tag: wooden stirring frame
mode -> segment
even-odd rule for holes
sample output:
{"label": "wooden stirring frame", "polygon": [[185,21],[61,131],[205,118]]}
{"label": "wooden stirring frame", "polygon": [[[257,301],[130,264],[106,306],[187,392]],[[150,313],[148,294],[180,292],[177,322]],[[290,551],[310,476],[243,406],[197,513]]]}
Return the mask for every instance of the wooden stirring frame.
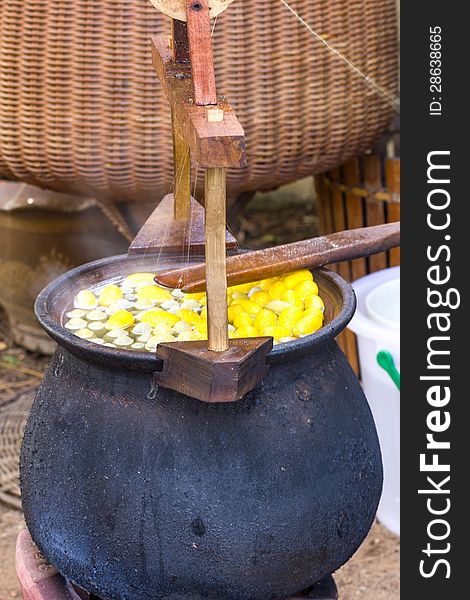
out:
{"label": "wooden stirring frame", "polygon": [[[226,168],[243,168],[246,164],[245,138],[243,129],[228,101],[217,94],[215,78],[211,31],[209,0],[181,0],[186,6],[186,21],[172,19],[172,35],[152,38],[152,62],[171,108],[174,160],[174,193],[165,197],[138,234],[128,250],[130,254],[162,251],[162,243],[166,252],[178,251],[190,244],[192,254],[200,254],[205,249],[208,322],[208,341],[161,343],[157,349],[157,356],[164,361],[162,371],[155,374],[155,383],[206,402],[232,402],[240,399],[260,383],[266,373],[266,357],[272,348],[272,337],[228,340],[226,256],[227,248],[235,248],[236,242],[226,231]],[[205,186],[204,209],[191,196],[191,156],[205,171]],[[164,1],[162,6],[155,4],[165,13],[164,4],[172,4]]]}

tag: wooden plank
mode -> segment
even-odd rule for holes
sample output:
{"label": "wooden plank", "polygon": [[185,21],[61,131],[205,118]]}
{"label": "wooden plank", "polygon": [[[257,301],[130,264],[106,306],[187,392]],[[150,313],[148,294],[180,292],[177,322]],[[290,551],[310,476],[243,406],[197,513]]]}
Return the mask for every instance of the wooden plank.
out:
{"label": "wooden plank", "polygon": [[210,23],[209,4],[209,0],[187,0],[187,26],[189,42],[189,51],[192,70],[192,75],[194,98],[195,104],[203,106],[217,104],[217,97]]}
{"label": "wooden plank", "polygon": [[338,344],[342,352],[347,356],[348,351],[347,344],[347,339],[344,330],[338,337],[337,335],[336,341]]}
{"label": "wooden plank", "polygon": [[[356,229],[364,226],[363,204],[362,200],[349,191],[346,191],[346,203],[347,229]],[[345,183],[349,187],[354,186],[358,186],[360,183],[359,160],[355,158],[347,162],[344,166]],[[367,269],[366,260],[362,258],[351,261],[351,276],[353,281],[367,274]]]}
{"label": "wooden plank", "polygon": [[346,350],[345,354],[351,367],[357,376],[359,377],[360,372],[360,368],[358,355],[357,342],[355,334],[348,328],[343,331],[345,343]]}
{"label": "wooden plank", "polygon": [[217,108],[223,111],[223,121],[209,122],[207,112],[213,108],[195,105],[192,98],[192,79],[190,66],[181,65],[174,62],[172,52],[168,45],[166,36],[159,36],[152,39],[152,54],[154,67],[158,75],[164,91],[181,129],[181,133],[186,143],[190,146],[192,157],[202,168],[219,167],[231,167],[240,168],[246,166],[246,151],[244,131],[231,106],[223,97],[219,97]]}
{"label": "wooden plank", "polygon": [[[385,160],[385,169],[387,186],[392,193],[392,197],[393,201],[388,204],[387,207],[388,218],[389,222],[395,222],[400,220],[400,159],[396,158],[391,158]],[[395,248],[390,251],[390,265],[391,267],[400,265],[400,248]]]}
{"label": "wooden plank", "polygon": [[220,168],[206,169],[205,180],[205,232],[206,280],[208,323],[208,347],[210,351],[222,352],[228,349],[229,345],[228,336],[226,256],[225,235],[226,211],[226,174],[224,169]]}
{"label": "wooden plank", "polygon": [[329,192],[327,187],[325,184],[323,175],[318,175],[314,178],[317,200],[317,209],[319,221],[320,229],[320,233],[325,234],[331,232],[327,230],[326,226],[325,211],[325,207],[329,202]]}
{"label": "wooden plank", "polygon": [[[334,233],[332,210],[333,211],[332,203],[331,188],[327,185],[323,175],[316,177],[318,194],[320,199],[319,208],[320,232],[324,234]],[[333,271],[338,272],[338,265],[332,265],[331,268]]]}
{"label": "wooden plank", "polygon": [[[333,222],[332,226],[334,231],[342,231],[347,229],[347,226],[343,193],[338,185],[331,186],[331,199]],[[353,334],[349,330],[345,330],[338,336],[337,341],[341,349],[347,357],[351,364],[357,365],[357,353],[355,340]],[[343,261],[337,265],[337,271],[346,281],[351,282],[351,261]],[[340,181],[340,171],[338,168],[331,171],[331,176],[333,181]],[[357,373],[357,366],[355,370]]]}
{"label": "wooden plank", "polygon": [[173,184],[175,200],[174,205],[174,217],[176,221],[185,220],[189,220],[191,216],[191,167],[190,148],[186,143],[182,135],[179,124],[172,109],[172,123],[174,167]]}
{"label": "wooden plank", "polygon": [[[345,182],[348,189],[345,194],[346,217],[348,230],[364,226],[363,202],[361,198],[356,196],[351,190],[352,187],[360,185],[359,159],[355,158],[350,160],[344,167]],[[350,329],[346,329],[344,333],[346,348],[347,348],[346,355],[351,366],[355,373],[359,375],[359,364],[356,337]],[[353,281],[367,274],[367,264],[365,259],[357,259],[350,262],[350,281]]]}
{"label": "wooden plank", "polygon": [[325,181],[320,176],[320,188],[322,195],[323,200],[321,204],[321,213],[320,217],[322,230],[321,233],[326,234],[333,233],[334,231],[332,212],[331,199],[331,188],[327,186]]}
{"label": "wooden plank", "polygon": [[[345,215],[345,208],[343,198],[343,194],[339,188],[334,185],[331,189],[331,199],[333,218],[333,231],[339,232],[347,229],[347,225]],[[339,262],[337,272],[347,281],[351,281],[351,265],[349,261],[344,261],[340,263]],[[333,177],[336,181],[339,177],[339,169],[334,169],[331,173]]]}
{"label": "wooden plank", "polygon": [[[382,187],[382,167],[380,157],[375,155],[372,155],[364,157],[364,178],[366,187],[369,191],[370,195],[366,200],[366,214],[368,226],[380,225],[386,222],[386,218],[384,204],[373,199],[373,195]],[[387,256],[385,252],[369,256],[369,272],[375,272],[387,268]]]}

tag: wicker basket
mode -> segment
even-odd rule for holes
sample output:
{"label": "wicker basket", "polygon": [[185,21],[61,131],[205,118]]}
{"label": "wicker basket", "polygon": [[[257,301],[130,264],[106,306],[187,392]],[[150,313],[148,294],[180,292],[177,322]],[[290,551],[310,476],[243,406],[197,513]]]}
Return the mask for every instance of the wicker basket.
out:
{"label": "wicker basket", "polygon": [[[343,166],[319,176],[316,179],[320,218],[322,232],[326,233],[366,226],[376,225],[400,220],[400,158],[383,158],[377,155],[369,155],[364,157],[352,159]],[[369,273],[400,264],[400,251],[398,247],[386,253],[377,254],[368,258],[341,263],[332,267],[348,281],[353,281]],[[359,367],[355,336],[351,331],[347,330],[339,338],[339,342],[355,371],[359,373]]]}
{"label": "wicker basket", "polygon": [[[158,199],[172,187],[172,161],[169,110],[151,65],[149,36],[168,31],[171,23],[145,0],[0,0],[0,176],[29,182],[39,186],[121,200]],[[248,143],[248,168],[228,173],[229,191],[234,195],[244,191],[268,189],[313,173],[323,172],[366,150],[387,125],[393,113],[389,103],[307,31],[279,0],[246,0],[235,2],[219,17],[215,28],[216,64],[218,89],[229,97],[245,127]],[[396,93],[398,76],[396,0],[291,0],[296,10],[356,65],[382,87]]]}

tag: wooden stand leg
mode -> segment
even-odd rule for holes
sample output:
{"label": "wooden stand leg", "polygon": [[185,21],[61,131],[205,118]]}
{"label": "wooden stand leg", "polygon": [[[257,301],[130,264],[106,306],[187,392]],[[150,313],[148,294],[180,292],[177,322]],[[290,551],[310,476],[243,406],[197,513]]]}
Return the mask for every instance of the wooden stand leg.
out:
{"label": "wooden stand leg", "polygon": [[208,318],[208,349],[217,352],[225,351],[229,348],[228,337],[227,300],[226,256],[225,233],[226,209],[226,174],[224,168],[207,168],[205,176],[205,220],[206,278]]}
{"label": "wooden stand leg", "polygon": [[174,160],[174,194],[175,198],[174,209],[174,217],[176,221],[189,221],[191,213],[191,196],[190,167],[191,163],[190,154],[190,149],[184,140],[173,111],[172,112],[173,146]]}

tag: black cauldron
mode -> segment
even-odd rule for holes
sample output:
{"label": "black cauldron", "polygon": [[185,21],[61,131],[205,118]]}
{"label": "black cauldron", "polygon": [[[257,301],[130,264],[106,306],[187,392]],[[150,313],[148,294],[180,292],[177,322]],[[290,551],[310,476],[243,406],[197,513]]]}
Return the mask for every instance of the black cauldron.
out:
{"label": "black cauldron", "polygon": [[277,600],[308,587],[346,562],[361,544],[374,519],[382,485],[382,467],[378,440],[369,407],[355,375],[334,340],[353,315],[356,301],[351,287],[336,274],[322,269],[314,274],[326,306],[326,326],[318,332],[293,343],[275,347],[268,358],[270,370],[263,384],[236,403],[208,404],[156,386],[152,375],[162,367],[154,355],[103,348],[74,336],[60,325],[76,291],[102,280],[155,268],[156,257],[119,257],[102,260],[76,269],[53,281],[40,295],[35,306],[40,323],[59,345],[38,391],[25,432],[21,456],[21,482],[25,517],[32,537],[46,558],[71,581],[107,600]]}

